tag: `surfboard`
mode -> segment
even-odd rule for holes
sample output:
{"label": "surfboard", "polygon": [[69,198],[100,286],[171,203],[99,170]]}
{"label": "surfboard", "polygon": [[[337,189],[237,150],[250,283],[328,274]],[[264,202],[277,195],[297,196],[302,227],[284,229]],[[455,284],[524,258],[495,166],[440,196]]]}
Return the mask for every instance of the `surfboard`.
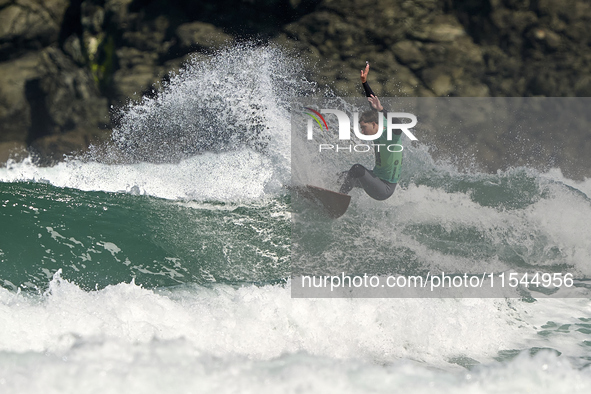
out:
{"label": "surfboard", "polygon": [[292,187],[290,189],[306,199],[311,201],[319,207],[331,218],[337,218],[343,215],[347,211],[351,198],[351,196],[315,186],[309,185]]}

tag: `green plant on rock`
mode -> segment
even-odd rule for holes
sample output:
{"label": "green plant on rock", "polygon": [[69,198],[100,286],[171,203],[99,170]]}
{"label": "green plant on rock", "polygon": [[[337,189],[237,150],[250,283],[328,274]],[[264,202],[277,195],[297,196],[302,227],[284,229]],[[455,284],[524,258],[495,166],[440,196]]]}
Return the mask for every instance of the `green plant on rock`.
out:
{"label": "green plant on rock", "polygon": [[113,65],[115,46],[113,37],[110,35],[106,36],[103,32],[96,36],[91,36],[84,40],[86,56],[95,84],[103,93],[109,85],[113,74]]}

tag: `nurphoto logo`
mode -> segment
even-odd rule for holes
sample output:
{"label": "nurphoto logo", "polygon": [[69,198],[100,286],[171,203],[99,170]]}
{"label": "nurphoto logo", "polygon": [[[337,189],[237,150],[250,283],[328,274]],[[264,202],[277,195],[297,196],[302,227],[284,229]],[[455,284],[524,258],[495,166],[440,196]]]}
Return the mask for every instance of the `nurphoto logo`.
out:
{"label": "nurphoto logo", "polygon": [[[314,123],[316,123],[321,131],[329,131],[328,123],[323,115],[335,115],[338,122],[338,140],[351,140],[351,128],[356,137],[360,140],[365,141],[374,141],[382,136],[384,130],[388,141],[392,140],[393,130],[401,130],[412,142],[417,140],[410,130],[417,124],[417,119],[414,114],[401,112],[388,112],[384,117],[380,111],[378,114],[379,124],[377,133],[372,135],[365,135],[360,131],[359,122],[359,112],[353,112],[353,125],[352,129],[350,117],[343,111],[334,109],[321,109],[317,111],[309,107],[305,107],[306,113],[309,117],[307,124],[307,140],[314,140]],[[319,144],[319,152],[326,150],[356,152],[367,152],[373,148],[376,148],[375,144],[368,145],[363,144],[344,146],[329,144]],[[395,144],[384,145],[390,151],[394,152],[403,150],[402,145]],[[411,122],[402,122],[403,119],[407,119]],[[386,122],[386,127],[384,127],[384,119]]]}

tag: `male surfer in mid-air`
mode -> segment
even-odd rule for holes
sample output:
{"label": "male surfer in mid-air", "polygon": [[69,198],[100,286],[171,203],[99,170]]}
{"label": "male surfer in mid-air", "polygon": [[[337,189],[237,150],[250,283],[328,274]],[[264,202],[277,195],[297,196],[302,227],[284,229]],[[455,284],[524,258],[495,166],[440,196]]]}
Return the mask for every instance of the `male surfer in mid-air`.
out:
{"label": "male surfer in mid-air", "polygon": [[[340,193],[347,194],[355,187],[362,187],[369,196],[377,200],[385,200],[392,195],[396,187],[400,173],[402,161],[402,152],[399,145],[402,129],[393,130],[392,140],[387,140],[387,134],[384,129],[380,137],[373,141],[375,156],[375,165],[371,171],[360,164],[353,165],[349,171],[344,173],[344,181],[340,189]],[[374,93],[367,82],[367,78],[369,71],[369,63],[366,63],[365,69],[361,71],[361,81],[372,110],[363,112],[360,117],[359,123],[361,131],[364,135],[375,135],[379,128],[379,115],[385,110],[379,99]],[[389,145],[398,145],[390,150]],[[386,125],[385,119],[382,124]]]}

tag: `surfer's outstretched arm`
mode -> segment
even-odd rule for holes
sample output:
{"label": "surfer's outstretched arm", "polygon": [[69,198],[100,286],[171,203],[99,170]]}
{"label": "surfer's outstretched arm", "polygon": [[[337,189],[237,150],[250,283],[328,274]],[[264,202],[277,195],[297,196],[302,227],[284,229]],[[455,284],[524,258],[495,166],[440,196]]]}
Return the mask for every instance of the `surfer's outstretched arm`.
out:
{"label": "surfer's outstretched arm", "polygon": [[364,70],[361,70],[361,76],[360,76],[363,88],[368,99],[370,107],[374,110],[379,111],[383,111],[384,109],[380,102],[378,98],[372,90],[367,81],[367,77],[369,72],[369,67],[370,69],[369,63],[366,63],[366,66]]}
{"label": "surfer's outstretched arm", "polygon": [[370,66],[369,63],[366,63],[366,67],[362,70],[361,69],[361,74],[360,78],[366,95],[366,97],[370,97],[375,96],[375,94],[372,90],[367,81],[367,78],[369,71]]}

